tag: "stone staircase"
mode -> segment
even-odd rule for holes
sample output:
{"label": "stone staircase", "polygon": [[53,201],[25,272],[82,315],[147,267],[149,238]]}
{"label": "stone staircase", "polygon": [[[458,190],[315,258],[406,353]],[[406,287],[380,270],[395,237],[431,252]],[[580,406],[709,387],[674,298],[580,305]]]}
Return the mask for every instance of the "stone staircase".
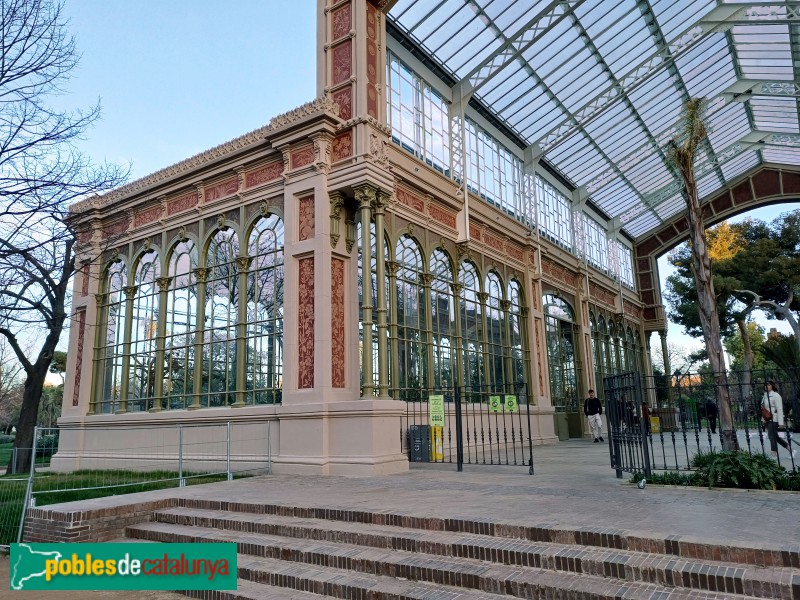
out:
{"label": "stone staircase", "polygon": [[315,599],[325,597],[358,600],[416,600],[528,598],[557,599],[662,599],[783,598],[800,600],[800,547],[747,548],[632,535],[612,529],[572,529],[402,515],[380,512],[180,499],[177,507],[155,510],[151,521],[126,527],[127,539],[156,542],[237,542],[238,548],[239,590],[226,592],[186,592],[195,597],[221,599]]}

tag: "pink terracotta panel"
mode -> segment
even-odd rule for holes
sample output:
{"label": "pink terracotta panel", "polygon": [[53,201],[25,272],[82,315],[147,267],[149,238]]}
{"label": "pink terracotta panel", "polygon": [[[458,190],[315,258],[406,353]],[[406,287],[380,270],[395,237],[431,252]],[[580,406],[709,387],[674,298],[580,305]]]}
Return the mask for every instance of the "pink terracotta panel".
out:
{"label": "pink terracotta panel", "polygon": [[315,341],[314,332],[315,321],[314,306],[314,256],[302,258],[298,261],[298,273],[299,277],[298,298],[298,388],[303,389],[314,388],[314,380]]}

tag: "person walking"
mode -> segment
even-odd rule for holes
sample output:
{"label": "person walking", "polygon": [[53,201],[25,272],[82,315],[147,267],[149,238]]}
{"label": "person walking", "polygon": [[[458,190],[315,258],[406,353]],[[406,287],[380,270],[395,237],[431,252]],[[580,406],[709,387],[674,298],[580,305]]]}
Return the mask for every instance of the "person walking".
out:
{"label": "person walking", "polygon": [[584,404],[584,413],[587,417],[594,439],[594,443],[598,443],[604,441],[602,435],[602,420],[601,416],[603,411],[600,399],[595,397],[594,390],[589,389],[588,393],[589,395]]}
{"label": "person walking", "polygon": [[717,405],[713,399],[709,397],[705,404],[705,408],[706,416],[708,421],[708,425],[712,434],[716,433],[717,420],[718,414],[718,409]]}
{"label": "person walking", "polygon": [[[768,381],[765,385],[765,392],[762,398],[762,417],[764,424],[770,443],[772,457],[777,459],[777,445],[779,444],[786,449],[790,450],[789,445],[786,440],[778,435],[778,431],[785,428],[785,420],[782,399],[778,392],[777,387],[774,381]],[[795,452],[791,450],[791,455],[794,456]]]}

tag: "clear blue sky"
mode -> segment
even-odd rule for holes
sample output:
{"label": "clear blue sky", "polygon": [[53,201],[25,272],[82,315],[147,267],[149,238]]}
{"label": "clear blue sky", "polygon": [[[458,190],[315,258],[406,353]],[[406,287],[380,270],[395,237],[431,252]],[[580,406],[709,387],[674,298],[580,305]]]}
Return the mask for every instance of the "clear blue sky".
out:
{"label": "clear blue sky", "polygon": [[[316,0],[237,0],[233,3],[207,0],[66,0],[65,9],[83,57],[62,101],[71,107],[88,107],[100,98],[103,117],[88,133],[80,148],[95,160],[130,163],[134,180],[268,123],[269,119],[315,97]],[[682,334],[678,325],[669,326],[669,340],[694,349],[701,343]],[[754,212],[754,216],[769,221],[782,212],[800,205],[770,207]],[[665,259],[659,261],[663,281],[670,271]],[[779,322],[758,318],[763,325],[782,327]]]}
{"label": "clear blue sky", "polygon": [[132,178],[138,178],[268,123],[270,118],[315,98],[316,0],[237,0],[230,2],[203,0],[65,0],[65,10],[83,58],[62,101],[73,107],[86,107],[101,99],[102,119],[88,133],[82,148],[92,159],[132,164]]}

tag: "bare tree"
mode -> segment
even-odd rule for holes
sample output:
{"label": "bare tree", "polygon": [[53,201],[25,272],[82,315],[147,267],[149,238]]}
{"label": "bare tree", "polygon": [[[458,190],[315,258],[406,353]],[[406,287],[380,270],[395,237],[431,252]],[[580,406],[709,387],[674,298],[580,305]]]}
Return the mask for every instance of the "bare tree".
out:
{"label": "bare tree", "polygon": [[680,139],[671,141],[668,153],[669,160],[678,170],[683,181],[682,193],[686,203],[692,259],[692,267],[697,291],[699,315],[709,360],[716,386],[723,445],[724,449],[731,450],[738,447],[734,429],[728,391],[726,384],[725,364],[718,311],[704,222],[695,173],[694,164],[698,148],[705,142],[707,132],[702,116],[702,101],[695,98],[687,101],[680,123]]}
{"label": "bare tree", "polygon": [[[86,111],[67,112],[50,105],[54,97],[60,94],[79,58],[74,38],[69,35],[61,3],[51,0],[1,0],[0,28],[3,46],[0,60],[0,333],[8,342],[26,375],[15,443],[18,471],[28,468],[39,404],[46,375],[67,319],[70,281],[75,271],[75,234],[67,219],[67,205],[85,196],[103,192],[122,183],[128,172],[115,165],[95,165],[77,149],[76,143],[99,115],[99,104]],[[42,340],[35,351],[25,352],[25,341],[32,332],[42,332]]]}

